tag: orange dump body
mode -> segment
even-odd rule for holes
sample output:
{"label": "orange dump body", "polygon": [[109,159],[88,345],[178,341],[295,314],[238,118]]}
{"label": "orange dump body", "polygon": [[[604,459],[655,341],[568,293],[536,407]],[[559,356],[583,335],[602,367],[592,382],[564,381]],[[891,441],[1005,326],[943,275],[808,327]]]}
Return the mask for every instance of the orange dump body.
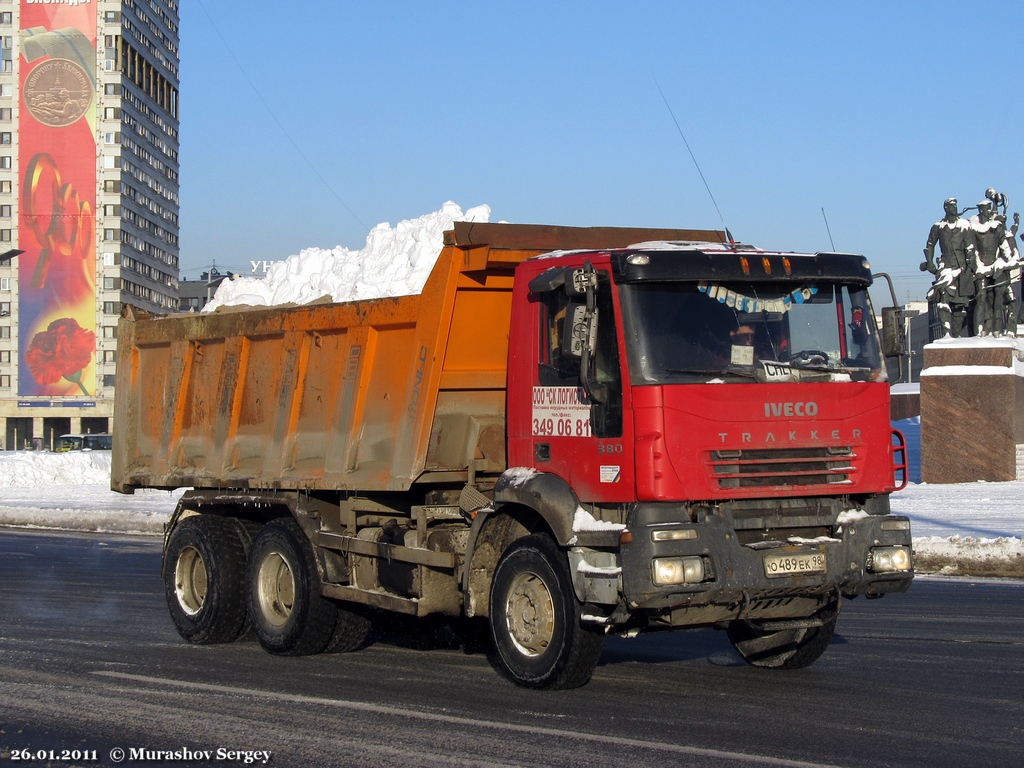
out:
{"label": "orange dump body", "polygon": [[370,491],[407,490],[416,482],[465,483],[478,472],[501,472],[506,466],[505,393],[514,267],[524,259],[557,249],[612,248],[649,240],[722,240],[722,233],[712,231],[558,227],[459,223],[446,236],[444,247],[421,295],[346,303],[264,308],[233,308],[212,313],[153,316],[128,306],[120,322],[111,485],[115,491],[130,493],[137,487],[243,488]]}

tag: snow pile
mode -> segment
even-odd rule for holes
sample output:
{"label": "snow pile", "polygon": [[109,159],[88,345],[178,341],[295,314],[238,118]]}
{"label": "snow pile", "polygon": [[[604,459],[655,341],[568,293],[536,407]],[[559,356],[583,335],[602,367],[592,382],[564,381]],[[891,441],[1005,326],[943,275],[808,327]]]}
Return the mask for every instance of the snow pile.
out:
{"label": "snow pile", "polygon": [[72,486],[96,484],[109,484],[111,459],[110,451],[73,451],[64,453],[10,452],[0,454],[0,488],[31,488],[43,486]]}
{"label": "snow pile", "polygon": [[978,576],[1007,576],[1024,577],[1024,543],[1021,538],[1011,537],[981,538],[956,535],[948,538],[933,536],[912,539],[916,571],[934,572],[944,575],[968,574]]}
{"label": "snow pile", "polygon": [[573,523],[573,532],[580,532],[607,531],[620,531],[625,530],[626,525],[596,519],[586,510],[581,507],[577,507],[575,513]]}
{"label": "snow pile", "polygon": [[305,304],[326,297],[339,302],[416,294],[420,292],[443,247],[443,234],[457,221],[484,223],[490,219],[490,207],[483,205],[468,209],[465,214],[455,202],[448,201],[437,212],[401,222],[393,228],[387,222],[376,225],[368,234],[365,248],[353,251],[340,246],[331,249],[309,248],[273,265],[264,278],[238,278],[223,281],[214,297],[203,310],[211,311],[221,306],[238,305],[270,306],[290,303]]}
{"label": "snow pile", "polygon": [[157,534],[161,532],[183,491],[140,490],[134,495],[122,495],[109,490],[111,455],[109,451],[72,451],[64,453],[30,452],[0,452],[0,525],[45,529]]}

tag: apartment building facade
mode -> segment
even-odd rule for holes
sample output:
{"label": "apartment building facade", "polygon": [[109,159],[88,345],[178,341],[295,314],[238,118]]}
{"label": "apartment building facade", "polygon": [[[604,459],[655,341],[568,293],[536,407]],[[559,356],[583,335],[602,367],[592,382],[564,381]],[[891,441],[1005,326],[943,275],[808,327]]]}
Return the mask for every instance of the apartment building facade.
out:
{"label": "apartment building facade", "polygon": [[122,304],[126,301],[154,312],[173,312],[178,306],[178,147],[179,25],[178,0],[0,0],[0,449],[50,448],[60,434],[111,431],[117,322]]}

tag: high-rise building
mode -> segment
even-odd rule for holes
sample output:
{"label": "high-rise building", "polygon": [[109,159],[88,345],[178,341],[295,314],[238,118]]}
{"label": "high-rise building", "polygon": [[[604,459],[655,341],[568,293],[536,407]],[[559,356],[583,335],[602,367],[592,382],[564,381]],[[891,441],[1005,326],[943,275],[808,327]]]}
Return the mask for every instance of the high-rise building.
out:
{"label": "high-rise building", "polygon": [[173,311],[178,304],[178,83],[178,0],[0,0],[0,448],[52,447],[60,434],[111,430],[117,321],[123,301],[157,312]]}

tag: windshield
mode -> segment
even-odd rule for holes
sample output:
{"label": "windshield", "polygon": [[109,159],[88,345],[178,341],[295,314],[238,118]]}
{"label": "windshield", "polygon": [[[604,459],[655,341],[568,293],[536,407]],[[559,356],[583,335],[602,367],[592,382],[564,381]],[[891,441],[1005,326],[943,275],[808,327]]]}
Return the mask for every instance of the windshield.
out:
{"label": "windshield", "polygon": [[728,382],[755,379],[759,381],[884,381],[886,376],[867,292],[862,287],[831,284],[701,283],[637,283],[620,286],[631,374],[634,384],[720,380]]}
{"label": "windshield", "polygon": [[83,449],[100,450],[112,450],[112,436],[108,435],[85,435]]}

